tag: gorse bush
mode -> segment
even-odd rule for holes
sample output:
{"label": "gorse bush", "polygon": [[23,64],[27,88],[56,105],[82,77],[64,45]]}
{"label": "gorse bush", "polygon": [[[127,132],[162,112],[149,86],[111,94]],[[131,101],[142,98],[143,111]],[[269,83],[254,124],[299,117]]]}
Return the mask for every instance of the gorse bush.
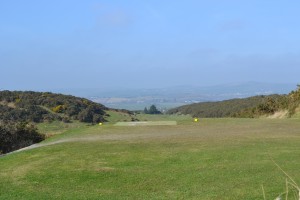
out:
{"label": "gorse bush", "polygon": [[64,105],[59,105],[53,108],[52,109],[53,112],[58,113],[62,113],[64,111],[65,107]]}
{"label": "gorse bush", "polygon": [[293,115],[298,107],[299,107],[300,103],[300,86],[299,84],[297,90],[293,91],[289,94],[289,99],[287,108],[288,108],[290,115]]}
{"label": "gorse bush", "polygon": [[178,113],[185,114],[189,114],[193,116],[194,117],[205,117],[209,118],[222,117],[252,117],[252,109],[261,104],[263,104],[267,97],[268,98],[275,99],[279,97],[279,95],[266,96],[260,95],[261,96],[257,96],[241,99],[234,99],[216,102],[209,102],[197,103],[189,105],[185,105],[180,107],[169,110],[167,113],[172,114]]}
{"label": "gorse bush", "polygon": [[104,121],[105,110],[109,109],[102,105],[83,98],[80,98],[69,95],[55,94],[47,92],[33,92],[29,91],[25,92],[15,91],[0,91],[0,120],[13,121],[25,121],[38,122],[58,120],[67,121],[74,120],[79,120],[83,122],[96,123]]}
{"label": "gorse bush", "polygon": [[[83,98],[74,97],[69,95],[55,94],[47,92],[33,92],[29,91],[25,92],[17,91],[0,91],[0,123],[0,143],[0,153],[6,153],[25,147],[43,140],[44,136],[39,134],[35,128],[31,123],[49,122],[57,120],[67,123],[72,122],[72,120],[77,120],[88,123],[95,123],[104,122],[108,114],[105,112],[109,109],[102,105]],[[116,111],[131,114],[131,112],[124,110],[114,110]]]}
{"label": "gorse bush", "polygon": [[45,136],[39,133],[33,124],[25,123],[0,122],[0,154],[7,153],[36,143],[40,142],[45,139]]}
{"label": "gorse bush", "polygon": [[206,117],[210,118],[217,117],[231,117],[252,118],[259,117],[263,115],[271,115],[278,111],[285,110],[288,112],[288,116],[295,114],[296,110],[300,105],[300,87],[298,86],[297,90],[293,91],[287,95],[270,95],[266,96],[262,95],[241,99],[234,99],[217,102],[209,102],[197,103],[189,105],[185,105],[177,108],[172,109],[167,112],[169,114],[177,114],[175,113],[184,114],[189,114],[195,117]]}

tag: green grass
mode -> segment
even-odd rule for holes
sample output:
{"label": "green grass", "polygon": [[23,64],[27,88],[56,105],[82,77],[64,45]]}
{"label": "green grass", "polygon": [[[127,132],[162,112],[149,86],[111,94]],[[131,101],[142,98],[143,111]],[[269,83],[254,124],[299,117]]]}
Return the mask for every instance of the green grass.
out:
{"label": "green grass", "polygon": [[117,126],[160,126],[173,125],[177,125],[177,122],[175,121],[139,121],[137,122],[118,122],[114,125]]}
{"label": "green grass", "polygon": [[104,124],[114,124],[118,122],[131,122],[132,120],[132,118],[134,118],[140,121],[177,121],[180,123],[182,123],[191,122],[192,120],[191,116],[187,115],[172,115],[160,114],[156,114],[150,115],[152,114],[140,114],[130,115],[128,114],[115,111],[107,111],[107,114],[109,114],[109,117],[104,118],[108,121]]}
{"label": "green grass", "polygon": [[300,119],[300,106],[298,106],[295,111],[295,113],[292,117],[292,118],[296,118]]}
{"label": "green grass", "polygon": [[160,114],[156,115],[146,114],[137,114],[136,117],[141,121],[174,121],[178,121],[178,123],[182,123],[191,122],[192,120],[191,116],[187,115],[172,115]]}
{"label": "green grass", "polygon": [[48,137],[49,137],[63,133],[70,130],[77,129],[81,127],[85,127],[87,124],[76,121],[74,121],[70,123],[65,123],[61,121],[55,121],[51,122],[47,122],[41,123],[36,124],[37,127],[39,132],[46,135]]}
{"label": "green grass", "polygon": [[132,117],[128,114],[115,111],[106,111],[108,115],[109,113],[109,117],[104,118],[108,121],[106,124],[113,124],[120,121],[131,121]]}
{"label": "green grass", "polygon": [[[285,192],[286,175],[272,162],[271,158],[300,185],[300,120],[293,119],[202,119],[197,123],[193,122],[191,118],[183,118],[176,126],[150,126],[120,127],[107,124],[99,126],[80,127],[49,139],[44,144],[64,139],[64,143],[55,144],[12,154],[0,158],[0,199],[229,199],[263,199],[262,185],[265,191],[266,199],[275,199],[280,193]],[[172,121],[174,117],[161,116]],[[292,190],[289,197],[293,195]]]}

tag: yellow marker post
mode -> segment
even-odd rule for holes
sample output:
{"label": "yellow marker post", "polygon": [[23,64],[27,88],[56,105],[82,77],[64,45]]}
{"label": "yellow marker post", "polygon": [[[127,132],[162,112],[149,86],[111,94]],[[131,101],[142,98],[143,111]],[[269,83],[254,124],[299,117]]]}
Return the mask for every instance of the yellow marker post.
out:
{"label": "yellow marker post", "polygon": [[100,126],[102,126],[104,124],[100,122],[99,125]]}
{"label": "yellow marker post", "polygon": [[198,122],[198,118],[194,118],[194,122]]}

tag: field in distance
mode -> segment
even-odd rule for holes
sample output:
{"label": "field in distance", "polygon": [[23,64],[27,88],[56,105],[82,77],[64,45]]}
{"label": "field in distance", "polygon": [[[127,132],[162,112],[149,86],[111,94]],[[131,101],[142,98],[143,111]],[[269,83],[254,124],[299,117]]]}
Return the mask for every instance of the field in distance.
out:
{"label": "field in distance", "polygon": [[[101,126],[75,126],[62,134],[58,134],[42,142],[44,146],[11,154],[0,158],[0,199],[231,199],[265,199],[274,199],[286,190],[286,176],[276,165],[273,160],[299,185],[300,181],[300,124],[298,119],[201,119],[195,123],[192,118],[179,116],[154,116],[148,119],[144,115],[138,118],[150,121],[177,121],[177,125],[127,126],[116,126],[112,123]],[[296,191],[289,185],[289,199],[293,199]],[[50,131],[50,126],[43,131]]]}

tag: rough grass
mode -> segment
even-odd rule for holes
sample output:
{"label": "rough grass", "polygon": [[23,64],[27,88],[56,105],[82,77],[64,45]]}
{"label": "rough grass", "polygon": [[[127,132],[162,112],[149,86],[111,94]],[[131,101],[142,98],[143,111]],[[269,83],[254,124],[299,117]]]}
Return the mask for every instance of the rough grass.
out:
{"label": "rough grass", "polygon": [[[197,124],[191,120],[180,121],[177,126],[152,126],[120,127],[109,125],[100,126],[82,127],[54,137],[44,143],[66,140],[64,142],[16,153],[0,158],[0,199],[250,199],[264,199],[262,190],[263,186],[266,199],[274,199],[286,190],[286,175],[274,164],[273,160],[300,185],[300,123],[298,119],[201,119]],[[292,199],[294,193],[290,192],[288,199]]]}
{"label": "rough grass", "polygon": [[287,118],[288,116],[288,110],[280,110],[282,111],[278,111],[273,114],[268,116],[268,118],[275,119],[273,118],[280,119]]}
{"label": "rough grass", "polygon": [[74,121],[70,123],[65,123],[61,121],[55,121],[51,122],[47,122],[41,123],[36,124],[39,132],[46,135],[46,137],[49,137],[63,133],[66,131],[74,129],[78,129],[78,128],[87,126],[87,124],[76,121]]}
{"label": "rough grass", "polygon": [[300,106],[298,106],[295,111],[295,113],[292,117],[292,118],[296,118],[300,119]]}
{"label": "rough grass", "polygon": [[132,116],[128,114],[115,111],[111,110],[112,111],[106,111],[106,112],[109,116],[105,118],[108,122],[105,124],[114,124],[121,121],[131,121],[132,117]]}
{"label": "rough grass", "polygon": [[107,111],[107,113],[109,116],[105,118],[108,122],[105,123],[108,124],[114,124],[120,122],[131,122],[133,118],[138,120],[141,121],[178,121],[179,123],[191,121],[191,116],[187,115],[172,115],[154,114],[155,115],[147,114],[140,114],[130,115],[128,114],[115,111]]}

